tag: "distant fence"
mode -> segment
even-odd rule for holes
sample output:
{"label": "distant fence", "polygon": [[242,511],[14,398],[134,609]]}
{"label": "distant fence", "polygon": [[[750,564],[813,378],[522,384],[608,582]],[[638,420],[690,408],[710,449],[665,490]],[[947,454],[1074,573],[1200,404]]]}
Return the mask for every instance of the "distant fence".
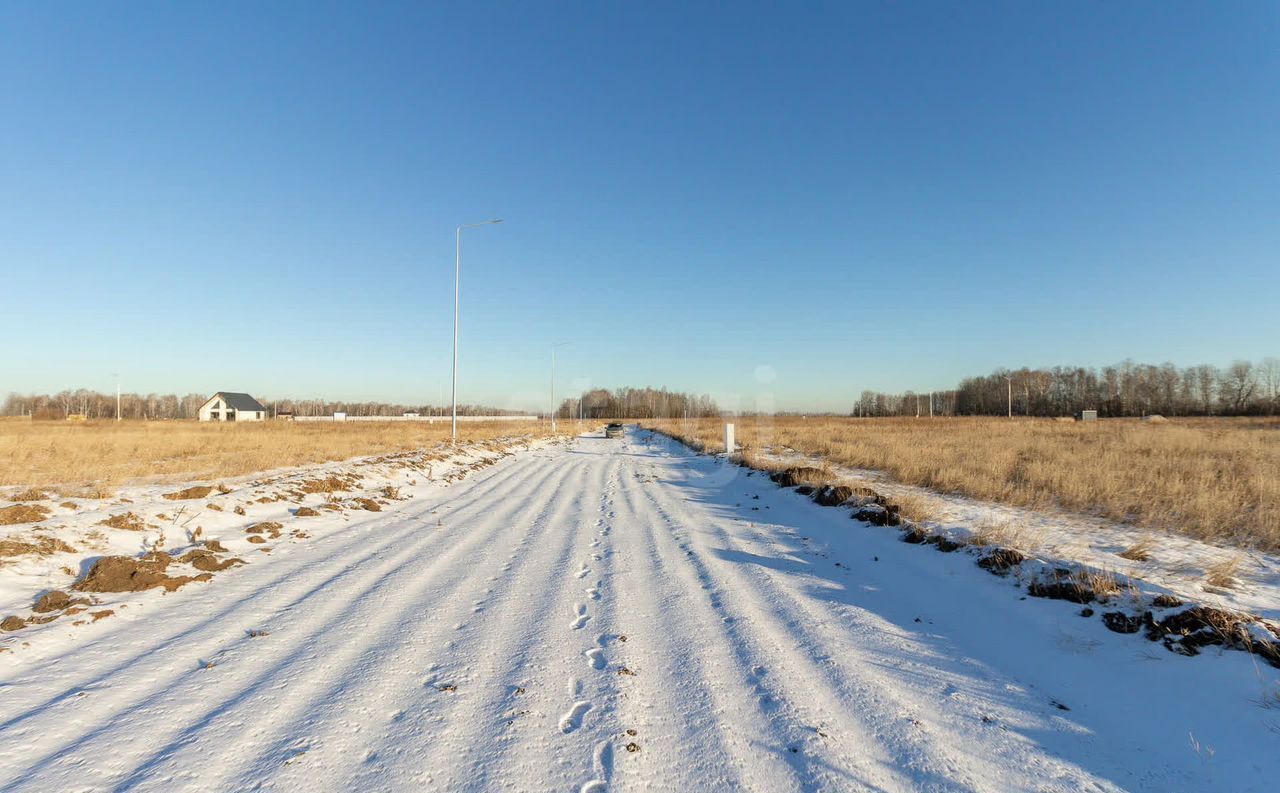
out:
{"label": "distant fence", "polygon": [[[450,416],[356,416],[339,414],[324,416],[294,416],[292,420],[299,422],[353,422],[357,421],[366,422],[405,422],[448,423],[452,420]],[[456,418],[460,422],[513,421],[537,421],[540,417],[529,415],[469,416],[460,416]]]}

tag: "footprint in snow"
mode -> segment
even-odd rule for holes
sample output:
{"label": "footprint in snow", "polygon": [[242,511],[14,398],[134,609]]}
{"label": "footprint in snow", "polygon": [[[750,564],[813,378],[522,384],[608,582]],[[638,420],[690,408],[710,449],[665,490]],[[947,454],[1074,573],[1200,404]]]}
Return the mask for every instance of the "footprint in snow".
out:
{"label": "footprint in snow", "polygon": [[576,578],[584,578],[590,573],[590,569],[584,563],[581,568],[576,574]]}
{"label": "footprint in snow", "polygon": [[591,708],[591,703],[587,701],[581,700],[576,702],[568,712],[562,716],[559,723],[559,727],[562,732],[566,734],[573,732],[581,726],[584,716]]}
{"label": "footprint in snow", "polygon": [[575,617],[570,624],[571,630],[576,630],[585,626],[589,618],[585,604],[574,604]]}

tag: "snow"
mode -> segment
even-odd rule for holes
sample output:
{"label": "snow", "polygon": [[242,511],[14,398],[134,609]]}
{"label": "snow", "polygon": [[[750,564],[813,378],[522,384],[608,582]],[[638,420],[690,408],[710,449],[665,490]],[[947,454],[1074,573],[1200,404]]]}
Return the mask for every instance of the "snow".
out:
{"label": "snow", "polygon": [[[957,540],[964,540],[983,524],[1005,524],[1019,528],[1021,537],[1032,542],[1032,546],[1020,548],[1051,567],[1077,565],[1113,573],[1142,584],[1149,592],[1174,594],[1185,600],[1227,610],[1252,614],[1280,624],[1280,557],[1259,551],[1220,546],[1170,532],[1155,532],[1116,522],[1062,511],[1045,511],[986,502],[895,482],[881,472],[840,466],[782,448],[763,456],[766,460],[787,465],[828,465],[834,479],[871,488],[891,499],[909,497],[927,505],[932,515],[921,527]],[[1208,567],[1239,558],[1238,585],[1229,589],[1211,586],[1205,579]],[[1151,539],[1148,559],[1141,561],[1128,560],[1118,554],[1146,537]]]}
{"label": "snow", "polygon": [[[570,444],[534,446],[447,484],[390,468],[368,481],[400,479],[406,498],[379,511],[294,519],[276,502],[212,528],[237,544],[246,521],[274,519],[312,536],[276,541],[269,555],[236,546],[249,563],[168,594],[153,591],[118,596],[116,616],[76,628],[69,617],[7,635],[0,662],[0,789],[541,790],[1273,790],[1280,770],[1280,673],[1235,650],[1182,658],[1136,637],[1113,634],[1070,603],[1027,598],[1013,580],[987,575],[964,553],[945,554],[900,542],[895,530],[868,526],[754,475],[645,432],[617,440],[583,436]],[[29,606],[38,573],[0,568],[5,604]]]}

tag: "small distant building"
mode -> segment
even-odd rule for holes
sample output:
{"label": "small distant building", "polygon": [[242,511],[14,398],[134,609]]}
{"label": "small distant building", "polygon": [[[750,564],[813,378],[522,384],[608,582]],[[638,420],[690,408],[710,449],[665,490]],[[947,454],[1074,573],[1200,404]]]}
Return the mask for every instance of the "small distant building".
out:
{"label": "small distant building", "polygon": [[1081,410],[1076,413],[1075,417],[1077,421],[1097,421],[1098,417],[1098,410]]}
{"label": "small distant building", "polygon": [[199,408],[198,417],[200,421],[261,421],[267,419],[267,409],[249,394],[233,392],[217,392]]}

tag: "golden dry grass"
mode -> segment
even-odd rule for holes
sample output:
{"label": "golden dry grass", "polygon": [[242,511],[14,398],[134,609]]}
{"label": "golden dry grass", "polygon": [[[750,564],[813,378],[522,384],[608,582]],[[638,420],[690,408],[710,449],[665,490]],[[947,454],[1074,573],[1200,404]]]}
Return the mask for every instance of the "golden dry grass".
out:
{"label": "golden dry grass", "polygon": [[[1280,419],[1188,419],[1159,424],[1120,419],[1086,423],[982,418],[868,419],[786,417],[736,419],[736,436],[748,461],[763,451],[792,449],[842,466],[885,471],[900,482],[984,500],[1038,508],[1057,507],[1156,529],[1179,531],[1201,539],[1230,542],[1273,551],[1280,550]],[[663,430],[709,452],[723,452],[722,419],[643,422],[645,426]]]}
{"label": "golden dry grass", "polygon": [[[279,468],[438,447],[449,442],[449,423],[401,422],[318,423],[277,421],[236,424],[181,422],[0,422],[0,486],[48,488],[85,497],[108,497],[114,487],[135,482],[213,480]],[[506,437],[545,437],[550,429],[541,422],[468,422],[459,424],[460,439],[484,442]]]}

